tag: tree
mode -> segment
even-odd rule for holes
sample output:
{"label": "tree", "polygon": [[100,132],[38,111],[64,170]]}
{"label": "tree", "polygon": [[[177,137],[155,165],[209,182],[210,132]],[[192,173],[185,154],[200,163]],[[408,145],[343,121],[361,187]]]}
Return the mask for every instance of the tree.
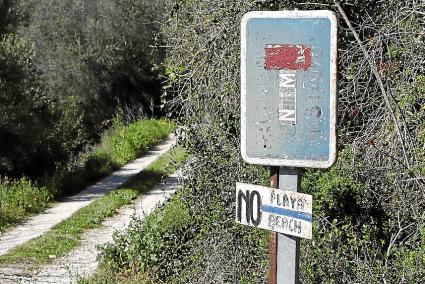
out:
{"label": "tree", "polygon": [[47,150],[46,145],[46,128],[50,115],[42,89],[42,85],[39,84],[32,60],[32,53],[29,43],[14,34],[17,25],[23,17],[20,11],[20,7],[16,1],[1,1],[0,6],[0,119],[0,131],[1,135],[0,144],[0,174],[6,174],[17,175],[22,172],[33,173],[34,163],[43,168],[47,162],[43,157]]}

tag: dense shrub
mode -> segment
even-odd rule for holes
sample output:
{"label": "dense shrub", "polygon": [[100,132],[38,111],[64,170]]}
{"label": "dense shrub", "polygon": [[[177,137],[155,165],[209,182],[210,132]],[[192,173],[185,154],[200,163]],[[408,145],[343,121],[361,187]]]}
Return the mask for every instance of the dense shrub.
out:
{"label": "dense shrub", "polygon": [[21,222],[26,218],[29,213],[37,213],[41,211],[45,208],[52,197],[51,192],[45,187],[40,187],[34,184],[28,178],[22,178],[15,181],[11,181],[6,179],[0,181],[0,232],[5,229],[8,225]]}
{"label": "dense shrub", "polygon": [[32,0],[0,1],[0,129],[2,138],[0,142],[0,174],[15,177],[26,175],[34,178],[67,168],[71,160],[87,145],[95,143],[100,138],[100,134],[111,125],[110,119],[122,108],[127,123],[142,117],[163,115],[160,107],[161,87],[158,65],[164,55],[161,49],[155,47],[161,44],[157,34],[159,27],[157,21],[162,12],[163,2],[119,0],[95,1],[72,0],[68,1]]}
{"label": "dense shrub", "polygon": [[81,128],[92,133],[100,123],[114,114],[117,105],[133,104],[141,108],[144,114],[152,114],[151,103],[155,109],[155,114],[158,114],[160,84],[156,77],[157,72],[152,69],[161,60],[161,53],[151,47],[156,45],[157,20],[162,8],[161,1],[96,1],[83,1],[79,0],[65,1],[38,1],[28,0],[25,7],[30,19],[28,25],[20,29],[20,33],[34,42],[38,69],[48,88],[48,93],[55,101],[55,108],[70,109],[77,108],[75,115],[81,115]]}
{"label": "dense shrub", "polygon": [[152,119],[141,119],[126,126],[120,117],[114,117],[111,128],[103,133],[100,143],[94,146],[93,149],[87,151],[76,157],[74,162],[69,164],[70,167],[57,172],[53,175],[45,177],[44,182],[52,190],[58,194],[68,194],[73,193],[103,177],[107,176],[128,162],[144,154],[154,145],[158,144],[171,133],[175,126],[173,122],[165,119],[158,120]]}
{"label": "dense shrub", "polygon": [[[335,167],[326,171],[307,170],[303,179],[304,191],[311,193],[315,202],[314,241],[302,241],[301,278],[303,283],[418,283],[425,281],[423,256],[425,209],[423,194],[424,157],[423,152],[425,124],[423,80],[425,55],[423,47],[424,12],[425,8],[421,1],[368,1],[346,0],[341,4],[371,57],[369,62],[343,19],[339,16],[339,141],[340,159]],[[261,1],[215,1],[198,0],[190,1],[168,0],[169,20],[163,29],[171,48],[167,56],[167,70],[170,86],[167,92],[175,95],[169,106],[183,115],[182,120],[186,130],[184,144],[195,160],[186,174],[187,178],[183,197],[194,220],[190,230],[197,231],[188,257],[181,257],[186,263],[183,269],[170,278],[179,283],[266,282],[267,255],[258,232],[251,228],[241,228],[234,223],[234,187],[237,180],[260,184],[264,179],[265,168],[246,165],[240,158],[239,127],[239,20],[244,13],[252,10],[313,9],[331,9],[340,15],[333,1],[306,1],[302,4],[289,0]],[[372,71],[376,67],[383,89]],[[389,96],[389,102],[385,104],[384,95]]]}
{"label": "dense shrub", "polygon": [[18,175],[23,171],[28,171],[36,164],[40,169],[47,165],[43,156],[48,150],[46,143],[49,137],[46,129],[52,117],[45,99],[42,85],[35,70],[33,49],[30,42],[14,35],[16,28],[22,18],[21,7],[16,1],[1,1],[0,6],[0,120],[0,174],[8,173],[14,175]]}
{"label": "dense shrub", "polygon": [[[190,216],[187,207],[181,200],[178,194],[167,204],[159,208],[143,222],[137,219],[132,221],[130,226],[124,231],[115,235],[115,244],[106,246],[103,251],[103,257],[111,267],[115,269],[124,267],[134,272],[141,271],[146,273],[153,270],[158,277],[163,278],[177,272],[181,265],[179,259],[182,254],[185,254],[185,241],[191,237],[185,229],[190,225]],[[179,234],[185,232],[185,236]]]}
{"label": "dense shrub", "polygon": [[80,190],[101,178],[106,176],[122,166],[126,163],[146,153],[150,147],[159,143],[174,129],[174,124],[168,120],[163,120],[143,119],[126,126],[122,122],[119,118],[115,118],[113,125],[110,129],[103,134],[102,141],[91,150],[81,154],[72,165],[72,167],[57,172],[53,175],[45,176],[42,180],[43,187],[33,183],[27,178],[23,178],[13,181],[6,179],[0,182],[0,231],[4,229],[6,226],[22,222],[32,213],[41,212],[54,197],[71,194]]}

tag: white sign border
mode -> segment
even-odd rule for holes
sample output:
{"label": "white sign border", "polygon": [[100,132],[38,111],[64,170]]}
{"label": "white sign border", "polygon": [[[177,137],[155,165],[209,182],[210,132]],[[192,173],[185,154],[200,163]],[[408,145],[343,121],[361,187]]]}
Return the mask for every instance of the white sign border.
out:
{"label": "white sign border", "polygon": [[[337,73],[337,20],[335,15],[332,11],[324,10],[313,10],[309,11],[254,11],[246,13],[242,18],[241,23],[241,113],[241,153],[242,157],[247,163],[274,166],[307,167],[310,168],[329,168],[335,163],[337,158],[336,143],[337,134],[336,130],[337,114],[337,91],[336,87]],[[254,18],[288,18],[292,19],[303,18],[325,18],[329,19],[331,23],[330,66],[330,128],[329,153],[329,159],[325,161],[305,160],[287,160],[272,158],[255,158],[247,156],[246,141],[246,85],[246,78],[247,70],[246,61],[247,27],[249,20]]]}

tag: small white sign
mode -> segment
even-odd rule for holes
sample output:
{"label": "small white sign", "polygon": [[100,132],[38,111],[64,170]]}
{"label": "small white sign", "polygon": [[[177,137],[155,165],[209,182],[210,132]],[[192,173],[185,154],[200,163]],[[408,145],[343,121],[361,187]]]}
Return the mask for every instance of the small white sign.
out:
{"label": "small white sign", "polygon": [[236,183],[236,221],[241,224],[260,228],[294,236],[310,239],[312,238],[312,196],[307,194],[255,185],[242,183]]}

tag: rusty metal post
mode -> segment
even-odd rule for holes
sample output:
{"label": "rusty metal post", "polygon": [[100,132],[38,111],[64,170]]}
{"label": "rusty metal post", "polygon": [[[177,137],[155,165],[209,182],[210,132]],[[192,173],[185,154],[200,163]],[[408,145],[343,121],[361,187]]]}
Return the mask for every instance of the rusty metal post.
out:
{"label": "rusty metal post", "polygon": [[[277,284],[277,233],[275,232],[270,232],[269,241],[269,284]],[[271,188],[278,188],[279,182],[278,178],[279,176],[279,167],[271,167],[270,170],[270,177],[269,179]]]}

